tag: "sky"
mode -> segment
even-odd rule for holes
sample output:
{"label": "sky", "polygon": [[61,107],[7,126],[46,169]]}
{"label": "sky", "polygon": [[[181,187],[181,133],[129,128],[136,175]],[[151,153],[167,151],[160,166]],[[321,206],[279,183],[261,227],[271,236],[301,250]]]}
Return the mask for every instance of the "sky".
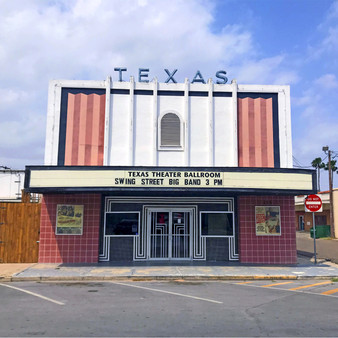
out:
{"label": "sky", "polygon": [[[182,83],[186,77],[192,80],[198,69],[205,79],[214,78],[217,70],[226,70],[229,80],[236,79],[239,84],[267,84],[290,85],[294,166],[308,168],[315,157],[325,157],[322,147],[328,145],[333,152],[338,150],[338,0],[141,0],[0,0],[0,165],[16,169],[24,169],[25,165],[43,164],[44,154],[48,91],[48,82],[53,79],[103,80],[110,76],[117,81],[116,67],[127,67],[126,77],[137,76],[138,68],[150,68],[149,78],[156,77],[161,83],[167,79],[164,69],[179,69],[174,78]],[[328,188],[327,172],[322,172],[321,191]],[[334,186],[338,186],[338,175],[334,174]]]}

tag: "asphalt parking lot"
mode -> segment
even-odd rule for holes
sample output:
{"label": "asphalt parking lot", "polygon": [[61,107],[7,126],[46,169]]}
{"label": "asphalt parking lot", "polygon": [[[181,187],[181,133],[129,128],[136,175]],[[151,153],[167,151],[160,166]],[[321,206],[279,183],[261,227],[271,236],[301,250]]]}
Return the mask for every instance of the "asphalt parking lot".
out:
{"label": "asphalt parking lot", "polygon": [[338,315],[338,283],[331,280],[253,281],[189,281],[177,280],[173,281],[134,282],[128,281],[80,282],[21,282],[0,284],[0,297],[3,305],[0,311],[0,336],[144,336],[336,336],[338,329],[337,319]]}

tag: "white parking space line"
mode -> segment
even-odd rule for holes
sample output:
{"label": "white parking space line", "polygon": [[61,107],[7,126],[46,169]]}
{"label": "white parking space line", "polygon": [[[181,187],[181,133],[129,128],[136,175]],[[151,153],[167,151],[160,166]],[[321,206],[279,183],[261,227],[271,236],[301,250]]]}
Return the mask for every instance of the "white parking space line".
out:
{"label": "white parking space line", "polygon": [[210,299],[193,296],[174,292],[151,288],[137,285],[133,285],[124,283],[116,282],[110,282],[110,283],[118,285],[126,286],[136,288],[142,289],[150,291],[164,293],[178,296],[183,297],[190,298],[203,301],[219,304],[223,304],[223,302],[218,301]]}
{"label": "white parking space line", "polygon": [[0,283],[1,286],[3,286],[20,291],[28,294],[45,300],[59,305],[65,305],[64,303],[57,301],[39,294],[23,289],[6,284],[4,284]]}

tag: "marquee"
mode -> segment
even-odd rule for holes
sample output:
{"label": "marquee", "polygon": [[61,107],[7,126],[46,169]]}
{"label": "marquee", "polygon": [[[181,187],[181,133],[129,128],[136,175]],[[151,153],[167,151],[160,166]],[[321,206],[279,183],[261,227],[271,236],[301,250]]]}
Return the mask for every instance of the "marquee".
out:
{"label": "marquee", "polygon": [[139,167],[88,167],[70,166],[62,167],[47,166],[35,167],[27,167],[25,187],[30,191],[37,192],[47,189],[54,189],[59,188],[77,191],[96,190],[100,191],[129,188],[137,189],[150,188],[170,190],[181,189],[200,189],[237,190],[253,191],[265,190],[287,192],[302,193],[313,190],[313,170],[280,169],[268,168],[185,168],[179,167],[175,168]]}

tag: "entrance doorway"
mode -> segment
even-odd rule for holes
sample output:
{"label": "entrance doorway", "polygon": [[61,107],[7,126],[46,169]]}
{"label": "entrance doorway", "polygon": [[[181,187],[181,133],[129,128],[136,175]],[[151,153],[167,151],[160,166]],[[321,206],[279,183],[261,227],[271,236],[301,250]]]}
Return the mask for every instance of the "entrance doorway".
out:
{"label": "entrance doorway", "polygon": [[[105,215],[102,223],[99,261],[184,261],[238,261],[238,246],[237,241],[238,227],[235,223],[234,198],[226,197],[222,198],[214,197],[164,197],[160,195],[155,197],[105,196]],[[224,227],[219,226],[224,223]],[[220,234],[219,229],[223,229]]]}
{"label": "entrance doorway", "polygon": [[193,220],[193,209],[187,208],[148,208],[147,217],[148,249],[148,259],[156,260],[157,259],[165,260],[178,259],[192,259],[192,254],[191,233],[193,228],[192,224]]}
{"label": "entrance doorway", "polygon": [[300,216],[299,217],[299,229],[300,231],[304,231],[304,216],[302,215]]}

